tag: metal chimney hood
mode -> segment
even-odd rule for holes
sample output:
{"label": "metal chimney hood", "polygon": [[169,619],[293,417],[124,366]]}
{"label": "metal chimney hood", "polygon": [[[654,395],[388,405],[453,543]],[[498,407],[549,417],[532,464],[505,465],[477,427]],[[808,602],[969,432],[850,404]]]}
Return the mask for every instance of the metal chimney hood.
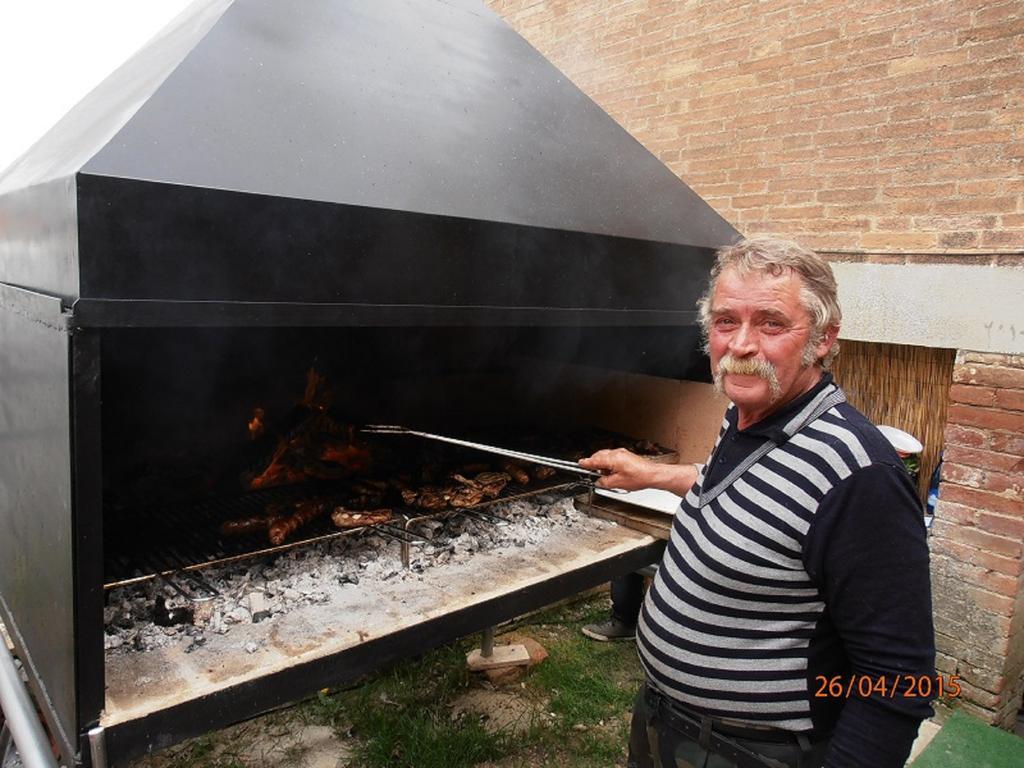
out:
{"label": "metal chimney hood", "polygon": [[482,4],[465,0],[310,0],[298,4],[265,0],[199,1],[85,99],[0,178],[0,282],[61,298],[79,326],[282,323],[383,324],[414,322],[690,326],[713,250],[735,238],[736,231],[533,48]]}

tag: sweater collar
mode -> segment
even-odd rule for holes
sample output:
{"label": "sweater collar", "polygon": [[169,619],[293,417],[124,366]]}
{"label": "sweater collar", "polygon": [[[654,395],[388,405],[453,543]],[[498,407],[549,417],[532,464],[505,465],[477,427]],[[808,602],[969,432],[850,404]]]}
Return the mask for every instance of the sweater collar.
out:
{"label": "sweater collar", "polygon": [[[812,411],[821,400],[836,389],[831,373],[824,371],[818,383],[812,388],[767,417],[743,430],[737,430],[738,434],[769,439],[778,444],[782,444],[794,434],[804,422],[808,413]],[[738,412],[734,404],[730,409],[730,422],[734,428],[738,420]]]}

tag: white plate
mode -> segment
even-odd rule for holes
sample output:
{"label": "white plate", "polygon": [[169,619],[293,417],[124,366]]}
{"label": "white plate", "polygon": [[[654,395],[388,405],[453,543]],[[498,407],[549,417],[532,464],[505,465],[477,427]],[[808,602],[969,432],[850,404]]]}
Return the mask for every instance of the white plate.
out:
{"label": "white plate", "polygon": [[624,493],[620,492],[614,492],[603,489],[595,489],[596,494],[617,500],[622,501],[656,511],[671,515],[675,513],[682,501],[682,497],[667,491],[656,489],[646,489]]}
{"label": "white plate", "polygon": [[897,451],[906,454],[914,454],[922,452],[923,446],[915,437],[904,431],[894,427],[886,425],[879,425],[878,429]]}

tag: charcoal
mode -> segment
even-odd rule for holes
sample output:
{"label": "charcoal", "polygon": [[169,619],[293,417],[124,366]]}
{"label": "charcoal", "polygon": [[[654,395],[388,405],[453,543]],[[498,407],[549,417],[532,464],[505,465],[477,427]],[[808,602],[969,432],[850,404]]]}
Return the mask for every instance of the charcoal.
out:
{"label": "charcoal", "polygon": [[[144,652],[179,644],[188,654],[200,650],[210,637],[242,631],[255,623],[271,627],[285,615],[305,606],[329,605],[335,591],[357,589],[360,584],[387,581],[420,580],[428,569],[469,561],[483,551],[541,545],[554,532],[584,525],[598,528],[613,525],[577,512],[571,498],[551,496],[547,504],[529,498],[495,503],[487,509],[504,522],[500,524],[465,514],[448,513],[418,522],[411,531],[430,539],[411,543],[409,569],[401,567],[399,541],[374,533],[325,540],[278,554],[271,559],[213,566],[203,571],[203,577],[221,593],[212,600],[191,606],[180,606],[181,598],[166,584],[153,580],[110,590],[104,612],[104,645],[107,656]],[[164,622],[180,618],[176,611],[192,610],[194,623],[174,623],[164,627],[153,620],[159,616]],[[237,646],[242,652],[249,636]]]}
{"label": "charcoal", "polygon": [[180,624],[188,623],[192,623],[193,619],[193,610],[189,607],[168,607],[165,598],[160,596],[155,599],[152,615],[153,623],[158,626],[170,628]]}

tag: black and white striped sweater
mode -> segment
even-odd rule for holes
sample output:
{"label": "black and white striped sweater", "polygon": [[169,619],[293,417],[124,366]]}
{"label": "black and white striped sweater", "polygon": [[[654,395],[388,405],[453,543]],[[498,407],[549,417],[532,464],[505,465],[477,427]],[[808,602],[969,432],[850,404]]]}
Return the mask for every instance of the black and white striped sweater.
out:
{"label": "black and white striped sweater", "polygon": [[[867,419],[846,402],[840,402],[806,425],[801,424],[823,398],[837,399],[837,389],[827,374],[815,388],[763,422],[739,432],[734,405],[728,409],[712,458],[676,513],[665,556],[646,599],[638,628],[639,657],[651,681],[668,696],[703,713],[803,732],[832,731],[843,710],[863,728],[863,717],[887,719],[904,730],[931,712],[926,699],[870,695],[850,708],[820,684],[833,678],[899,681],[898,677],[935,674],[927,550],[920,507],[909,478],[889,444]],[[769,438],[776,445],[715,498],[701,506],[701,497]]]}

